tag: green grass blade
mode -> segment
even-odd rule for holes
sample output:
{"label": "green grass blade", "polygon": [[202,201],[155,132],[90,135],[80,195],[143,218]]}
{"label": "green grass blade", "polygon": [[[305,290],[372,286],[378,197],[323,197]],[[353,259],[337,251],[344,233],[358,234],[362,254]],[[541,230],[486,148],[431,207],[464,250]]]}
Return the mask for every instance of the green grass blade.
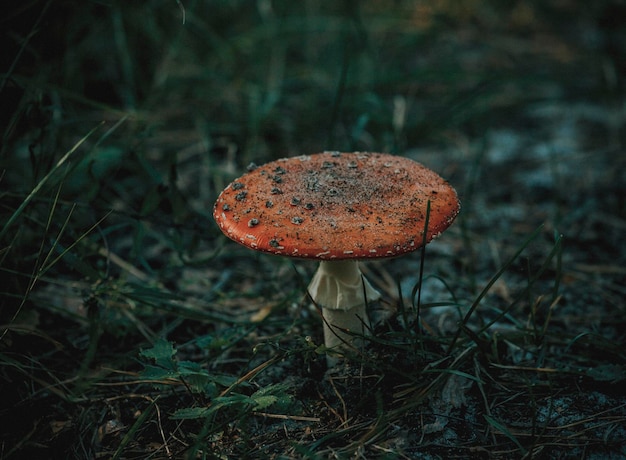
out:
{"label": "green grass blade", "polygon": [[527,451],[510,431],[510,430],[501,423],[492,417],[484,413],[484,417],[490,425],[512,441],[520,450],[524,456],[527,454]]}
{"label": "green grass blade", "polygon": [[[491,279],[479,294],[474,301],[463,319],[461,324],[462,326],[466,325],[472,315],[491,288],[508,268],[520,255],[530,243],[532,241],[537,237],[543,226],[540,226],[534,231],[513,255],[498,271]],[[448,348],[447,354],[451,354],[459,338],[463,328],[459,327]]]}
{"label": "green grass blade", "polygon": [[137,432],[141,427],[148,419],[152,414],[155,408],[156,400],[153,400],[149,406],[145,409],[121,440],[119,445],[117,449],[111,458],[115,460],[122,458],[123,451],[126,447],[132,440]]}
{"label": "green grass blade", "polygon": [[32,200],[46,184],[48,181],[61,167],[80,146],[100,127],[101,124],[91,130],[82,138],[69,150],[61,158],[57,163],[33,189],[9,218],[0,231],[0,240],[4,237],[9,229],[11,227],[27,206]]}

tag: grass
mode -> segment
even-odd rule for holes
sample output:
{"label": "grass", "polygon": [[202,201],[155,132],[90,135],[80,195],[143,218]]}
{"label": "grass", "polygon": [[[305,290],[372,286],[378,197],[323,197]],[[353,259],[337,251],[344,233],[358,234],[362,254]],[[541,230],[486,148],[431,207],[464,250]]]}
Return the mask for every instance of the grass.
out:
{"label": "grass", "polygon": [[[625,221],[622,117],[615,101],[624,101],[618,30],[610,25],[614,3],[534,2],[505,7],[494,2],[342,2],[327,6],[313,2],[219,2],[175,1],[62,3],[36,0],[12,9],[1,27],[7,51],[0,88],[0,280],[1,458],[623,458],[626,421],[624,333],[626,322],[622,237]],[[320,317],[303,295],[314,264],[255,254],[226,240],[211,219],[216,194],[251,163],[324,150],[382,150],[416,158],[449,179],[462,197],[462,213],[452,228],[422,251],[406,257],[364,266],[367,276],[386,296],[378,308],[388,320],[377,324],[365,350],[335,369],[327,369]],[[599,36],[595,48],[577,36]]]}

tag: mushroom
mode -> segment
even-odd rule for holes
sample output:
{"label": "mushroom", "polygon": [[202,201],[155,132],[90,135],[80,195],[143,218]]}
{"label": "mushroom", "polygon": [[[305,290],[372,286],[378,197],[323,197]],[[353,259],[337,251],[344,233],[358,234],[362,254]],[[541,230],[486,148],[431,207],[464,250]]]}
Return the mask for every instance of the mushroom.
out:
{"label": "mushroom", "polygon": [[[290,257],[321,260],[319,266],[308,287],[310,297],[323,313],[325,346],[343,355],[346,347],[359,345],[359,336],[367,335],[369,327],[366,305],[381,298],[380,293],[363,277],[358,264],[358,260],[394,257],[413,251],[437,236],[453,222],[460,208],[455,190],[440,176],[415,161],[402,157],[381,153],[355,153],[325,152],[316,154],[280,159],[258,167],[232,182],[220,194],[214,206],[214,218],[225,235],[236,242],[255,250]],[[430,210],[427,229],[425,224],[428,206]]]}

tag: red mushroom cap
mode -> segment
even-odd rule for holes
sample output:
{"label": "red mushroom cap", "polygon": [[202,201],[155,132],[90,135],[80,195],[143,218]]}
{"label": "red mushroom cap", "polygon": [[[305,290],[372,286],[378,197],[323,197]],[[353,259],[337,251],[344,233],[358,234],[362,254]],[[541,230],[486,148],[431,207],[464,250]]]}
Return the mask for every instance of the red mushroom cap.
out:
{"label": "red mushroom cap", "polygon": [[402,157],[379,153],[351,153],[325,152],[318,154],[280,159],[261,166],[235,180],[219,195],[214,208],[214,217],[220,228],[229,238],[252,249],[286,256],[329,260],[392,257],[416,250],[422,246],[428,200],[430,211],[426,242],[437,236],[452,223],[459,211],[460,205],[455,190],[440,176],[415,161]]}

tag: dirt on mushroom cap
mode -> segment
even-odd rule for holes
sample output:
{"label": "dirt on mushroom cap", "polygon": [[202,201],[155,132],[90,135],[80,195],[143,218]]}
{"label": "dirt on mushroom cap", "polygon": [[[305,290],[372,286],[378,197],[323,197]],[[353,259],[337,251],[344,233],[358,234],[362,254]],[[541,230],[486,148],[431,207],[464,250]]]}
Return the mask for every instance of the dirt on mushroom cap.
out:
{"label": "dirt on mushroom cap", "polygon": [[317,154],[281,159],[263,165],[235,180],[219,195],[214,208],[214,217],[223,232],[234,241],[256,250],[294,257],[326,259],[357,259],[395,256],[418,249],[422,245],[428,202],[430,210],[426,242],[437,236],[452,223],[460,208],[455,190],[441,177],[421,164],[407,158],[381,153],[353,152],[349,153],[325,152]]}

